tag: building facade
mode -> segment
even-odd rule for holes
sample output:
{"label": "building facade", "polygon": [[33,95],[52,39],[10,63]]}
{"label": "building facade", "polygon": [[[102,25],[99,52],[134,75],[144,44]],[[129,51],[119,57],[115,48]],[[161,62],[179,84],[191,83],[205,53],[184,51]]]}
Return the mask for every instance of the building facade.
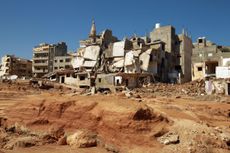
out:
{"label": "building facade", "polygon": [[182,83],[186,82],[191,81],[191,59],[193,46],[191,38],[188,35],[184,30],[181,34],[176,34],[175,28],[171,25],[167,26],[163,26],[161,27],[159,23],[158,23],[150,34],[150,36],[151,42],[160,41],[164,43],[165,45],[163,49],[165,52],[165,62],[166,60],[165,67],[165,71],[168,72],[168,81],[166,82],[175,82]]}
{"label": "building facade", "polygon": [[0,72],[0,75],[3,76],[17,75],[20,78],[24,77],[28,78],[32,76],[32,62],[33,61],[29,60],[14,56],[15,55],[4,55],[6,56],[2,57],[2,64]]}
{"label": "building facade", "polygon": [[33,62],[32,66],[33,74],[34,77],[41,77],[48,73],[55,71],[53,70],[58,70],[64,68],[71,68],[71,57],[67,52],[67,46],[65,42],[59,42],[61,43],[53,44],[49,44],[43,43],[33,48]]}
{"label": "building facade", "polygon": [[230,65],[230,47],[224,46],[220,46],[210,41],[207,41],[205,37],[202,37],[198,38],[196,43],[194,43],[194,47],[192,57],[192,80],[202,79],[206,77],[215,77],[216,75],[216,68],[220,66],[225,67],[229,67]]}

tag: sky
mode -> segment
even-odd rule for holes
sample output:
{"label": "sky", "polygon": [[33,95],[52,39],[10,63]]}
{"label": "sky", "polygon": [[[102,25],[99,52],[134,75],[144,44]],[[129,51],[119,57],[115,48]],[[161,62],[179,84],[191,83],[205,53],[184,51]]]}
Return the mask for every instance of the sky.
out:
{"label": "sky", "polygon": [[111,29],[114,35],[121,39],[125,37],[130,37],[134,35],[143,36],[152,31],[156,23],[160,23],[161,26],[168,25],[173,25],[176,29],[176,33],[181,33],[182,29],[186,28],[191,35],[194,42],[198,37],[203,36],[219,45],[230,46],[230,0],[0,0],[0,57],[6,54],[13,54],[20,57],[32,59],[32,48],[41,43],[45,42],[53,44],[62,41],[66,42],[70,51],[76,51],[79,46],[79,40],[87,38],[90,30],[92,19],[95,20],[98,33],[106,29]]}

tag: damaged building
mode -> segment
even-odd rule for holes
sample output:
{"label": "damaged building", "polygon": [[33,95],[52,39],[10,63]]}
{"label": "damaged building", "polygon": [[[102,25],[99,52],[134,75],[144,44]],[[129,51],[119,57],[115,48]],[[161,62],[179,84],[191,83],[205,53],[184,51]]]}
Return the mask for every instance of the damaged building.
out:
{"label": "damaged building", "polygon": [[32,77],[32,62],[33,61],[18,57],[17,57],[13,55],[6,55],[2,57],[2,61],[0,72],[0,76],[8,76],[15,75],[19,77],[20,78],[28,78]]}
{"label": "damaged building", "polygon": [[170,82],[183,83],[191,81],[191,62],[192,50],[193,46],[192,41],[190,37],[184,29],[181,34],[177,35],[174,27],[170,25],[168,26],[161,26],[158,22],[152,32],[150,32],[150,36],[151,42],[160,41],[164,42],[165,45],[163,49],[165,52],[165,57],[164,61],[165,63],[165,67],[164,72],[165,70],[167,74],[168,73],[166,82]]}
{"label": "damaged building", "polygon": [[95,22],[93,22],[88,39],[80,41],[80,47],[72,61],[72,64],[76,74],[76,78],[78,78],[78,87],[87,87],[96,86],[97,89],[104,88],[121,87],[119,86],[125,87],[134,88],[151,82],[155,80],[162,82],[168,82],[181,83],[191,81],[191,65],[192,43],[191,39],[187,34],[183,33],[179,35],[176,35],[174,27],[168,26],[160,27],[158,23],[156,27],[148,36],[142,37],[134,36],[129,39],[125,38],[120,41],[112,35],[112,30],[104,30],[101,34],[97,35],[96,30]]}
{"label": "damaged building", "polygon": [[198,38],[196,43],[194,43],[194,46],[192,58],[192,80],[202,79],[211,77],[216,78],[214,77],[220,78],[224,77],[225,78],[229,78],[230,76],[229,65],[230,67],[230,47],[216,45],[216,44],[210,41],[207,41],[205,37],[202,37]]}
{"label": "damaged building", "polygon": [[65,42],[61,42],[56,44],[51,44],[43,43],[38,45],[33,48],[33,62],[32,64],[33,76],[39,78],[45,75],[46,74],[62,69],[70,69],[72,68],[71,59],[72,61],[72,56],[67,53],[67,46]]}

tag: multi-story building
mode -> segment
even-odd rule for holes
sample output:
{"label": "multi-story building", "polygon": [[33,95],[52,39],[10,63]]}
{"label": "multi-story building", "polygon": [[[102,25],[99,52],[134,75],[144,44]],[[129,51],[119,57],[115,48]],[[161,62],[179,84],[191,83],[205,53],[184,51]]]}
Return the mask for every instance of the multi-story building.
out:
{"label": "multi-story building", "polygon": [[170,72],[169,73],[169,81],[177,82],[181,83],[191,81],[191,60],[192,50],[193,46],[191,38],[183,31],[182,34],[177,35],[174,27],[170,25],[168,26],[163,26],[161,27],[159,23],[158,23],[150,34],[150,36],[151,42],[160,41],[164,42],[165,45],[163,49],[165,52],[165,59],[167,63],[165,67],[166,71]]}
{"label": "multi-story building", "polygon": [[13,55],[4,55],[6,56],[2,57],[2,64],[1,68],[0,75],[4,76],[17,75],[20,79],[21,77],[25,77],[27,78],[32,76],[32,61],[25,59],[17,57]]}
{"label": "multi-story building", "polygon": [[65,42],[60,42],[62,43],[54,44],[49,44],[43,43],[33,48],[33,66],[32,68],[34,77],[41,77],[46,74],[62,68],[66,68],[71,66],[69,59],[72,57],[67,54],[67,46]]}
{"label": "multi-story building", "polygon": [[198,38],[196,43],[194,43],[194,47],[192,57],[192,80],[202,79],[206,77],[215,77],[216,73],[216,67],[220,66],[229,67],[230,65],[230,47],[216,45],[216,44],[210,41],[207,41],[205,37],[201,37],[199,38]]}
{"label": "multi-story building", "polygon": [[64,56],[58,56],[54,57],[53,70],[54,71],[61,69],[70,69],[72,68],[71,59],[72,61],[72,57],[71,55],[68,55]]}

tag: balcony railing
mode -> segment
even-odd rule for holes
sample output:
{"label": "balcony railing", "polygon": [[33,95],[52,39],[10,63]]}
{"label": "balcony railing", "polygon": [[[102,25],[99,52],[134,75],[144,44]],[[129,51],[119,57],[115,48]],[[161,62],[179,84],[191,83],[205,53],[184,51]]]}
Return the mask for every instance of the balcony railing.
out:
{"label": "balcony railing", "polygon": [[33,70],[33,73],[48,73],[48,70]]}
{"label": "balcony railing", "polygon": [[48,60],[48,57],[33,57],[33,60]]}
{"label": "balcony railing", "polygon": [[33,63],[33,66],[48,66],[48,63]]}

